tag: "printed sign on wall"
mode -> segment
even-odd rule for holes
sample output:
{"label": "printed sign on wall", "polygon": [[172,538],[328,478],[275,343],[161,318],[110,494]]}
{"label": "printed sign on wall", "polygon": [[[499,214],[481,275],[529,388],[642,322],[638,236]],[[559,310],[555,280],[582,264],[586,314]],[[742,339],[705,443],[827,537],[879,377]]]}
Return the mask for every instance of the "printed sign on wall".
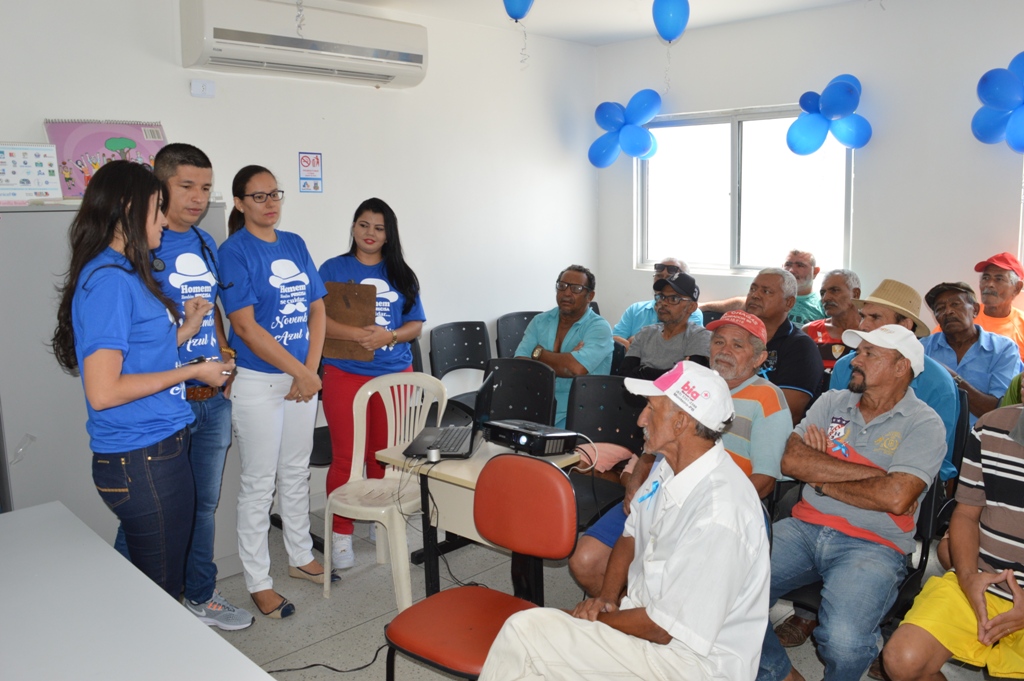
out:
{"label": "printed sign on wall", "polygon": [[299,152],[299,187],[300,193],[323,193],[322,153],[316,152]]}

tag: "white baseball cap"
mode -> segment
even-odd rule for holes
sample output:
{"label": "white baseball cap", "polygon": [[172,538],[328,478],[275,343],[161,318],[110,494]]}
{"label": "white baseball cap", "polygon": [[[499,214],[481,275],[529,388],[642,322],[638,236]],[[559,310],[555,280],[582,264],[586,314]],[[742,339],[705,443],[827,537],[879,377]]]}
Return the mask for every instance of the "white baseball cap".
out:
{"label": "white baseball cap", "polygon": [[723,432],[735,415],[729,387],[717,372],[690,361],[683,361],[654,381],[649,381],[631,378],[625,378],[625,387],[633,394],[644,396],[665,396],[707,428],[717,432]]}
{"label": "white baseball cap", "polygon": [[900,325],[890,324],[879,327],[872,331],[868,332],[850,329],[843,332],[842,337],[843,343],[852,348],[857,348],[863,340],[879,347],[897,350],[901,355],[909,360],[915,377],[924,371],[924,347],[913,332]]}

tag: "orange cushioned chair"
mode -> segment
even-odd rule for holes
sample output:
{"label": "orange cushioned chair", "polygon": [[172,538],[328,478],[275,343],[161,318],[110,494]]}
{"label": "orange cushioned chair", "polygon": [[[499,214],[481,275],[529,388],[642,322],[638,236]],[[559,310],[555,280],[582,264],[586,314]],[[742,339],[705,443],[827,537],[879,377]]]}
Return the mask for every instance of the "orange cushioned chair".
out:
{"label": "orange cushioned chair", "polygon": [[[474,518],[479,534],[492,543],[533,559],[563,560],[573,552],[576,542],[576,502],[572,485],[564,472],[547,460],[516,454],[501,454],[490,460],[481,471],[474,494]],[[467,586],[444,590],[402,611],[386,626],[385,633],[389,648],[387,660],[387,680],[393,681],[396,650],[446,672],[469,679],[478,678],[490,647],[507,617],[538,604],[483,587]]]}

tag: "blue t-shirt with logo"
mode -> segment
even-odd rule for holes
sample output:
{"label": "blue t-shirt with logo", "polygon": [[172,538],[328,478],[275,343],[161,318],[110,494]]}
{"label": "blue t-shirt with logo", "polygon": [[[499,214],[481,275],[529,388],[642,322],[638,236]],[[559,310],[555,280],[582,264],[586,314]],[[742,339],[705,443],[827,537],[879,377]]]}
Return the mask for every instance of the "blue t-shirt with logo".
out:
{"label": "blue t-shirt with logo", "polygon": [[[396,330],[409,321],[425,321],[425,313],[418,293],[409,313],[403,313],[406,297],[392,286],[383,261],[375,265],[365,265],[352,255],[346,254],[329,259],[321,265],[319,272],[322,281],[374,285],[377,290],[375,323],[390,331]],[[371,362],[325,358],[324,363],[353,374],[376,376],[403,371],[412,364],[412,353],[408,343],[397,343],[393,349],[387,346],[377,349]]]}
{"label": "blue t-shirt with logo", "polygon": [[[108,248],[85,266],[79,276],[72,303],[72,320],[75,338],[75,351],[80,369],[84,367],[86,358],[99,350],[115,350],[123,355],[121,374],[155,373],[175,369],[179,364],[176,342],[177,324],[165,305],[146,288],[123,254]],[[194,420],[193,412],[185,401],[184,384],[179,384],[125,404],[98,411],[86,399],[88,419],[86,426],[92,452],[107,454],[126,452],[152,445],[174,434]]]}
{"label": "blue t-shirt with logo", "polygon": [[[179,315],[184,319],[184,302],[199,296],[214,304],[218,293],[217,276],[219,269],[216,253],[217,246],[212,237],[196,227],[182,233],[168,229],[164,231],[160,247],[153,254],[164,262],[164,270],[159,272],[154,270],[153,275],[169,298],[178,305]],[[179,359],[184,363],[201,356],[211,359],[221,357],[215,326],[215,310],[211,309],[206,315],[198,332],[179,346]],[[206,385],[194,379],[186,382],[187,386]],[[201,238],[208,248],[203,249],[199,243]]]}
{"label": "blue t-shirt with logo", "polygon": [[[240,229],[222,244],[218,253],[221,270],[221,281],[234,283],[231,287],[221,290],[221,300],[228,315],[247,306],[253,306],[255,321],[270,334],[297,360],[305,363],[309,348],[308,313],[311,304],[327,294],[302,238],[293,233],[276,231],[277,240],[271,243],[261,240],[245,229]],[[229,341],[237,353],[236,364],[241,367],[266,373],[281,373],[280,369],[259,358],[232,330]]]}

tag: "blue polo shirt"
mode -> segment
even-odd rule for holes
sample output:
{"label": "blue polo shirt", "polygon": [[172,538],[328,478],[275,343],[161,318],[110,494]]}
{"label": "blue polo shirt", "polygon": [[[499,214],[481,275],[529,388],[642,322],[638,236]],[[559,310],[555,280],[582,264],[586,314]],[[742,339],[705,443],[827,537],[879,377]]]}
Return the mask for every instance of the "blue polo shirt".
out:
{"label": "blue polo shirt", "polygon": [[[944,481],[957,476],[957,471],[952,462],[956,425],[959,414],[959,399],[956,386],[948,371],[932,358],[926,355],[924,359],[925,370],[913,378],[910,385],[916,396],[934,410],[940,418],[946,430],[946,454],[940,470],[940,477]],[[837,361],[832,371],[829,388],[834,391],[847,389],[851,375],[851,362],[855,354],[851,353]]]}
{"label": "blue polo shirt", "polygon": [[[588,307],[586,313],[572,325],[561,343],[562,352],[570,351],[582,341],[585,345],[579,350],[570,353],[591,375],[605,375],[610,373],[613,346],[611,328],[607,321]],[[557,307],[535,316],[526,329],[523,339],[514,354],[518,357],[530,357],[535,347],[539,345],[552,352],[559,320],[559,311]],[[569,394],[572,378],[555,378],[556,426],[564,428]]]}
{"label": "blue polo shirt", "polygon": [[[659,322],[654,306],[654,300],[650,299],[632,304],[625,311],[620,320],[613,328],[612,335],[627,339],[631,338],[642,328]],[[703,326],[703,313],[698,307],[688,318],[687,322]]]}

